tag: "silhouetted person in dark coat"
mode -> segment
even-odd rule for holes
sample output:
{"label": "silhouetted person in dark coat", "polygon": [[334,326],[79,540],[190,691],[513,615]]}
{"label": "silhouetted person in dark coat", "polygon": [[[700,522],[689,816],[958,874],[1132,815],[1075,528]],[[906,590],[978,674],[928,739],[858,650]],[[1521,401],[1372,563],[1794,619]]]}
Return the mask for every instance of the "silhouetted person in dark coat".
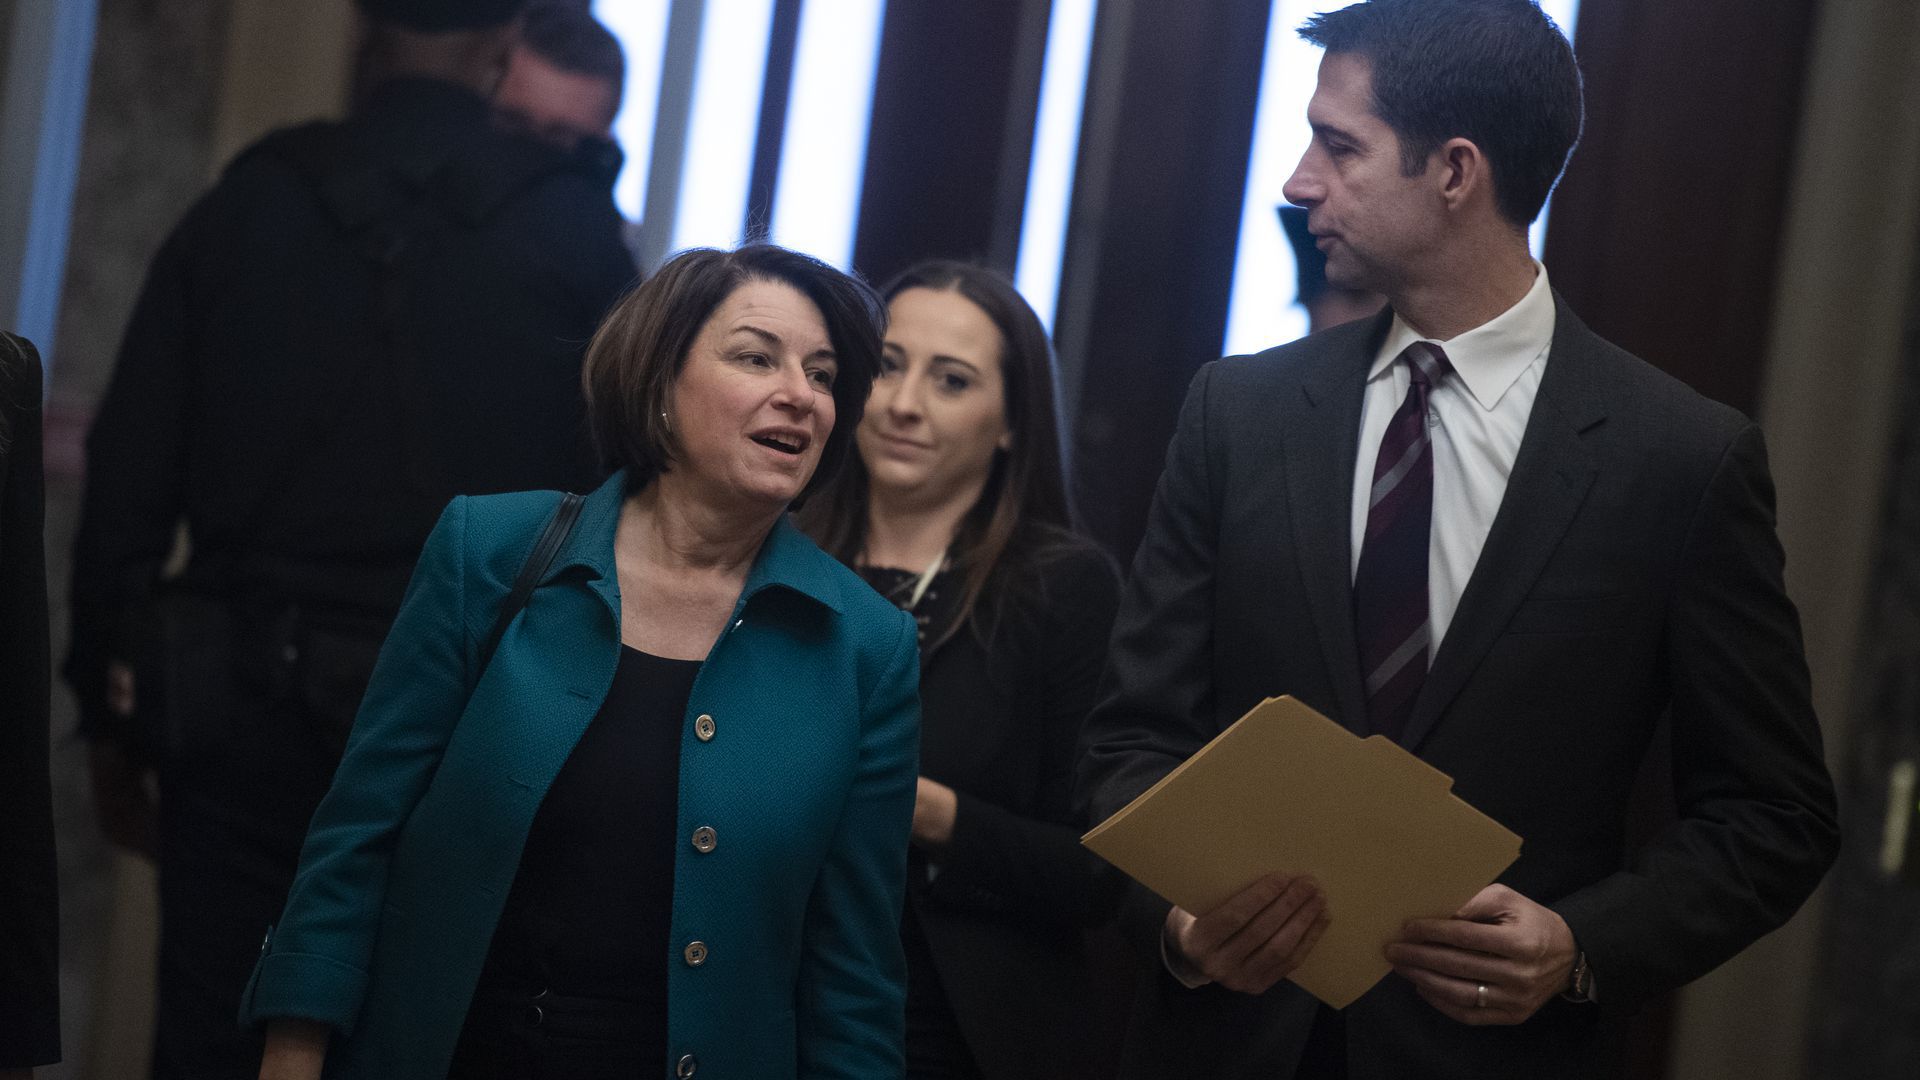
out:
{"label": "silhouetted person in dark coat", "polygon": [[[73,651],[65,671],[80,697],[103,824],[119,843],[157,851],[162,921],[155,1076],[252,1077],[261,1049],[236,1023],[241,992],[266,927],[282,907],[308,820],[327,784],[419,549],[443,506],[456,494],[539,488],[589,489],[600,474],[585,437],[579,375],[585,345],[604,311],[633,278],[605,173],[551,147],[491,126],[487,104],[512,42],[520,0],[361,0],[368,21],[357,110],[349,120],[278,131],[243,153],[178,226],[155,260],[88,443],[88,486],[75,558]],[[189,553],[181,574],[160,586],[182,523]],[[160,779],[157,829],[144,793],[149,766]]]}

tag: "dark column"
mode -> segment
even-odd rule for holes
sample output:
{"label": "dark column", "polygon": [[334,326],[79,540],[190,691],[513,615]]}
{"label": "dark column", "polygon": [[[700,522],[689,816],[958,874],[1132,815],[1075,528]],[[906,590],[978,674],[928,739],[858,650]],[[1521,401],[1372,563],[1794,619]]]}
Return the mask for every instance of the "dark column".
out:
{"label": "dark column", "polygon": [[1920,280],[1912,288],[1901,395],[1904,417],[1891,447],[1881,527],[1851,705],[1854,737],[1833,762],[1842,793],[1843,849],[1830,879],[1822,955],[1815,982],[1812,1036],[1806,1075],[1841,1080],[1920,1075],[1920,791],[1913,774],[1920,761],[1920,482],[1920,425],[1910,419],[1920,407]]}
{"label": "dark column", "polygon": [[1552,205],[1546,259],[1555,285],[1596,332],[1689,383],[1704,394],[1752,414],[1757,401],[1813,13],[1812,0],[1683,0],[1593,0],[1582,5],[1576,42],[1586,80],[1587,130]]}
{"label": "dark column", "polygon": [[1099,9],[1062,289],[1055,331],[1072,428],[1071,449],[1075,500],[1088,532],[1125,561],[1137,546],[1185,388],[1199,365],[1217,356],[1223,339],[1268,19],[1267,3],[1197,4],[1187,0],[1113,0]]}
{"label": "dark column", "polygon": [[1020,0],[1019,5],[933,2],[889,3],[883,23],[854,263],[876,285],[925,257],[980,260],[1010,273],[1017,242],[1042,67],[1049,0]]}

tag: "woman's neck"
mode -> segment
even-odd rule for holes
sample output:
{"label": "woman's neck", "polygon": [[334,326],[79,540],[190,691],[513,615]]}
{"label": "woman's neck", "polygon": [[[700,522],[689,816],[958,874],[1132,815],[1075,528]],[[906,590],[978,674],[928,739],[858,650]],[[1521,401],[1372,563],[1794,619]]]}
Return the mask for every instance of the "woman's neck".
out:
{"label": "woman's neck", "polygon": [[890,497],[882,491],[869,491],[868,519],[862,562],[872,566],[919,570],[931,564],[949,549],[966,515],[980,494],[978,487],[939,501],[924,503]]}
{"label": "woman's neck", "polygon": [[783,510],[720,507],[697,499],[670,478],[672,474],[663,474],[640,492],[625,500],[617,556],[642,559],[665,571],[744,576]]}

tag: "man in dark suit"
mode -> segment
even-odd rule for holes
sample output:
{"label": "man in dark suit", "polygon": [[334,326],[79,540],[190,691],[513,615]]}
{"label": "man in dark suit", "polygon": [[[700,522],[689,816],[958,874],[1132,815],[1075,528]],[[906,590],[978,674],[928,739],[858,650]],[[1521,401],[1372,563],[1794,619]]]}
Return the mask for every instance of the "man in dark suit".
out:
{"label": "man in dark suit", "polygon": [[[1360,734],[1383,733],[1455,779],[1455,793],[1524,837],[1521,859],[1451,918],[1415,921],[1386,952],[1396,971],[1344,1012],[1327,1009],[1284,979],[1339,914],[1297,868],[1281,867],[1211,913],[1186,913],[1136,888],[1129,918],[1156,960],[1140,992],[1127,1056],[1129,1075],[1235,1077],[1578,1077],[1618,1072],[1620,1018],[1645,1000],[1703,974],[1791,916],[1832,861],[1838,833],[1794,608],[1785,596],[1764,447],[1755,425],[1594,336],[1552,290],[1525,237],[1579,133],[1580,81],[1568,42],[1528,0],[1374,0],[1312,19],[1301,34],[1327,50],[1308,115],[1314,137],[1285,193],[1307,209],[1332,282],[1386,294],[1391,310],[1268,352],[1209,364],[1191,386],[1115,631],[1106,691],[1087,725],[1081,781],[1096,821],[1123,806],[1266,696],[1292,694]],[[1670,719],[1677,822],[1629,856],[1623,818],[1632,783],[1662,715]]]}

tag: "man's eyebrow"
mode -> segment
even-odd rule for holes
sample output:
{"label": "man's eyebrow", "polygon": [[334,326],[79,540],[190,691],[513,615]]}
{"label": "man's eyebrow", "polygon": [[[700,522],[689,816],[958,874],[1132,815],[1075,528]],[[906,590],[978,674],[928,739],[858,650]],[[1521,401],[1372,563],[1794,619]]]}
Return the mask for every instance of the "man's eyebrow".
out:
{"label": "man's eyebrow", "polygon": [[1331,138],[1358,144],[1360,140],[1350,132],[1337,126],[1323,122],[1318,122],[1309,120],[1309,127],[1315,134],[1323,138]]}

